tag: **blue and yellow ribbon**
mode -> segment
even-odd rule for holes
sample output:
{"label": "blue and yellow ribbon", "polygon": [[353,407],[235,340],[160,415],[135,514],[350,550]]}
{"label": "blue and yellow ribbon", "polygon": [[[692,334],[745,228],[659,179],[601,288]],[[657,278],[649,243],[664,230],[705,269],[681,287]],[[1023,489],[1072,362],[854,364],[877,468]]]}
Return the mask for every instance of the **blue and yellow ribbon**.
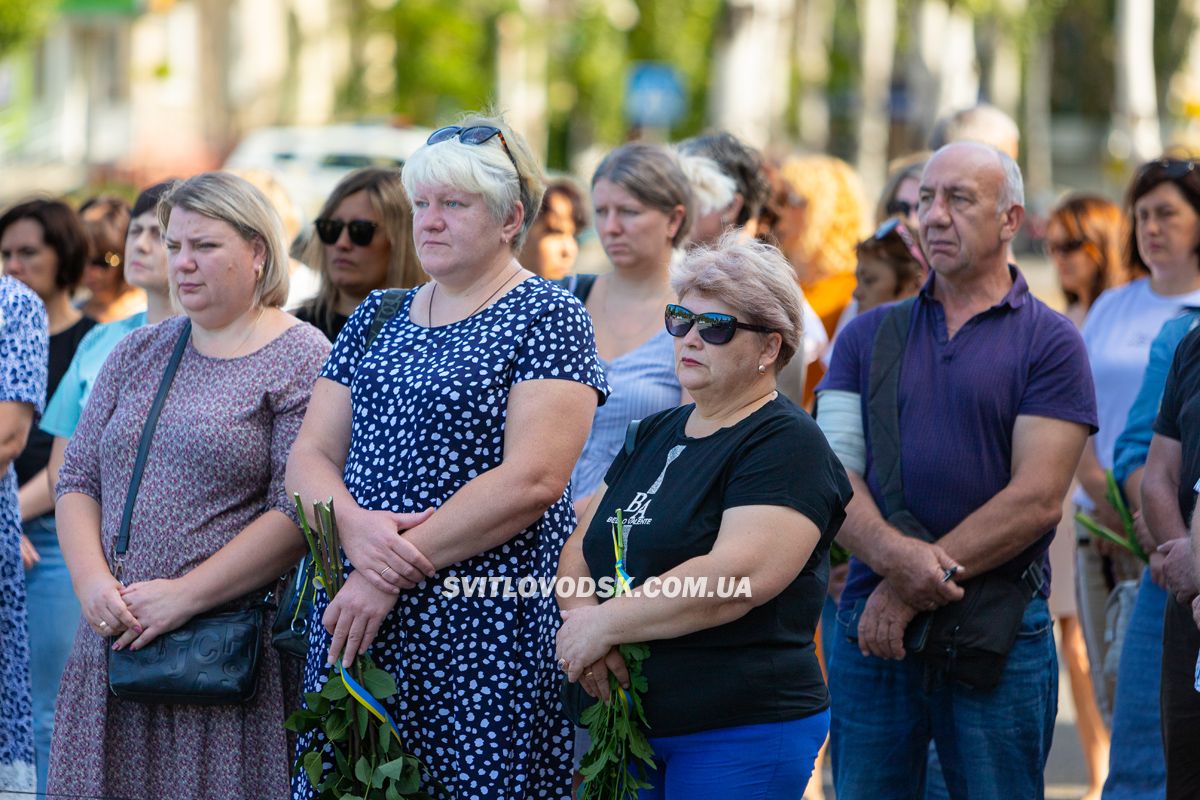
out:
{"label": "blue and yellow ribbon", "polygon": [[374,716],[381,722],[390,728],[397,741],[401,741],[400,732],[392,717],[378,700],[372,696],[368,690],[356,681],[352,675],[345,669],[343,663],[339,660],[338,667],[341,679],[350,695],[361,704]]}
{"label": "blue and yellow ribbon", "polygon": [[612,530],[612,535],[614,547],[615,569],[615,577],[618,587],[617,596],[632,593],[632,583],[634,579],[626,570],[624,558],[625,550],[623,532],[623,524],[621,511],[618,507],[616,514],[616,523]]}

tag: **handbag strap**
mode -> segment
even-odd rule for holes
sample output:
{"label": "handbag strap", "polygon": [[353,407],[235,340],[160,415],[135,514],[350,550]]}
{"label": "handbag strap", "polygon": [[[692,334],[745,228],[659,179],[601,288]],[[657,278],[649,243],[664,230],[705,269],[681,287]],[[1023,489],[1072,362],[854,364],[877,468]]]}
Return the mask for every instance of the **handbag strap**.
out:
{"label": "handbag strap", "polygon": [[885,517],[895,514],[905,509],[900,458],[901,449],[898,404],[901,369],[909,334],[911,313],[916,297],[895,304],[887,312],[874,338],[870,366],[867,410],[871,447],[872,465],[882,493],[883,511]]}
{"label": "handbag strap", "polygon": [[117,566],[127,551],[128,547],[132,514],[154,431],[163,405],[190,337],[191,323],[190,318],[184,324],[166,367],[142,431],[121,520],[119,533],[115,548]]}
{"label": "handbag strap", "polygon": [[364,352],[369,350],[374,340],[387,322],[397,314],[409,290],[405,289],[393,288],[386,291],[383,296],[374,316],[366,337]]}

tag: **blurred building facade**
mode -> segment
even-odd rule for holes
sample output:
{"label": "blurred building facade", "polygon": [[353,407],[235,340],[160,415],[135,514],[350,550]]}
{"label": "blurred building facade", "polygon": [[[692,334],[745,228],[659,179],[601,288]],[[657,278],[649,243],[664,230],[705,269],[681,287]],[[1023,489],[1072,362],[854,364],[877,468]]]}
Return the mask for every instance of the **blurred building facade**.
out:
{"label": "blurred building facade", "polygon": [[348,4],[337,0],[65,0],[55,22],[40,41],[0,62],[0,163],[10,187],[39,186],[53,193],[106,178],[135,184],[218,166],[244,132],[268,124],[324,124],[333,118],[337,89],[351,68],[361,65],[361,54],[353,59]]}

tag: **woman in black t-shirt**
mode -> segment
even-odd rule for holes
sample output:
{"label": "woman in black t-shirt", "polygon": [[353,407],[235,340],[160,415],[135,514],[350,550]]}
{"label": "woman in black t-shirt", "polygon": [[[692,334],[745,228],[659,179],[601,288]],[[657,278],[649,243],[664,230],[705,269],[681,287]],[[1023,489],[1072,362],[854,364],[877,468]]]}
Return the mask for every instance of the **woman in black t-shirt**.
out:
{"label": "woman in black t-shirt", "polygon": [[614,576],[613,526],[621,509],[626,571],[632,578],[633,594],[609,599],[586,596],[559,597],[565,620],[556,640],[560,667],[591,696],[608,700],[608,672],[627,682],[618,644],[649,642],[650,656],[643,666],[649,687],[643,701],[658,770],[649,780],[656,788],[641,797],[686,796],[690,798],[746,796],[751,785],[773,797],[800,795],[828,728],[828,697],[812,642],[826,587],[829,546],[843,520],[851,490],[844,471],[811,418],[775,389],[776,373],[796,353],[802,337],[801,298],[790,267],[774,247],[725,238],[715,247],[690,253],[671,278],[680,302],[666,307],[666,329],[676,337],[676,374],[696,403],[643,419],[632,452],[619,454],[561,557],[559,576],[600,580]]}

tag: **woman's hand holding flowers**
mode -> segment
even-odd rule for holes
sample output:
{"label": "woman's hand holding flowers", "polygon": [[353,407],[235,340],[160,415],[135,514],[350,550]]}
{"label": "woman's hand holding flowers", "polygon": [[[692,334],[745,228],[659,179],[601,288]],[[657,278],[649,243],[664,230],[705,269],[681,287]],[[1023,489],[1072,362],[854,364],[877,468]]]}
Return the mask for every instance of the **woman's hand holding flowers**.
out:
{"label": "woman's hand holding flowers", "polygon": [[[559,665],[571,682],[579,681],[589,668],[593,671],[593,679],[600,677],[595,674],[595,665],[599,662],[604,663],[609,653],[618,643],[612,640],[606,629],[605,621],[607,614],[600,605],[586,605],[560,612],[564,622],[557,633],[556,657]],[[613,668],[619,680],[622,674]],[[600,696],[589,691],[592,696]],[[621,667],[623,672],[624,665],[622,660]],[[629,681],[626,673],[625,682]]]}
{"label": "woman's hand holding flowers", "polygon": [[389,590],[380,590],[373,582],[366,579],[361,569],[351,573],[326,610],[322,619],[323,624],[333,637],[326,663],[332,665],[341,657],[346,667],[350,666],[355,657],[364,654],[376,638],[383,620],[395,605],[396,594]]}
{"label": "woman's hand holding flowers", "polygon": [[424,522],[432,516],[433,508],[416,513],[399,513],[390,511],[357,509],[352,512],[339,512],[342,545],[349,560],[364,579],[377,589],[395,596],[402,590],[412,588],[435,573],[434,565],[410,542],[399,534]]}

